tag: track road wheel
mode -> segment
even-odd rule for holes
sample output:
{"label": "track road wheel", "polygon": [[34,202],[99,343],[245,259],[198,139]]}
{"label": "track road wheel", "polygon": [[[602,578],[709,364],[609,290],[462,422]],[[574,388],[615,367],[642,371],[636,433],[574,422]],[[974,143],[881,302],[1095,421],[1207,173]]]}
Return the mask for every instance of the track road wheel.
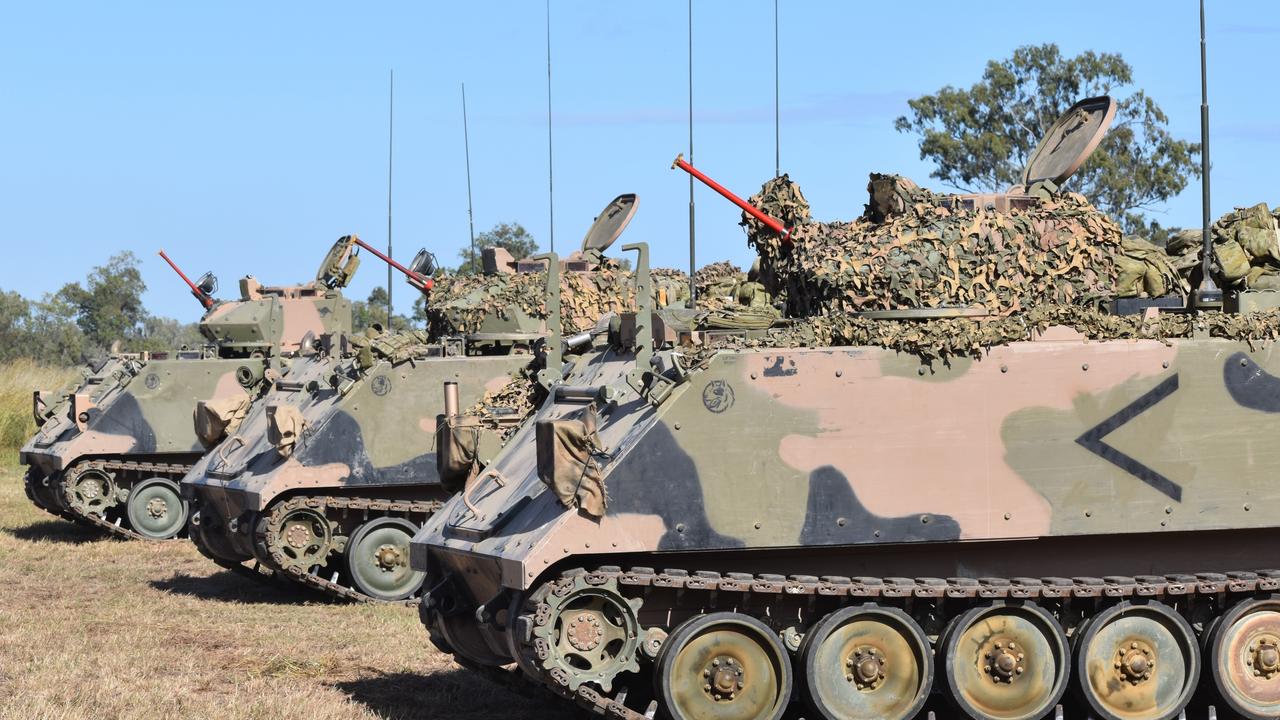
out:
{"label": "track road wheel", "polygon": [[756,618],[733,612],[717,612],[692,618],[678,626],[665,642],[658,658],[655,690],[668,716],[674,720],[713,718],[717,720],[779,720],[786,709],[792,690],[791,666],[786,651],[776,634]]}
{"label": "track road wheel", "polygon": [[389,601],[400,600],[410,597],[420,589],[425,578],[425,572],[412,570],[409,565],[409,544],[418,527],[403,518],[380,517],[372,519],[360,525],[352,535],[345,549],[346,568],[356,588],[363,593],[377,599]]}
{"label": "track road wheel", "polygon": [[1280,717],[1280,595],[1241,600],[1216,621],[1207,641],[1208,662],[1214,684],[1223,700],[1238,714],[1251,720]]}
{"label": "track road wheel", "polygon": [[1077,636],[1075,668],[1081,694],[1100,720],[1159,720],[1176,717],[1187,705],[1196,687],[1200,669],[1200,655],[1191,626],[1170,607],[1156,601],[1134,602],[1125,601],[1105,610],[1089,620]]}
{"label": "track road wheel", "polygon": [[1064,632],[1053,616],[1033,603],[1013,604],[998,603],[974,608],[951,620],[940,641],[941,664],[951,699],[965,715],[975,719],[1012,720],[1037,720],[1050,712],[1065,692],[1069,679],[1070,653]]}
{"label": "track road wheel", "polygon": [[933,658],[928,639],[917,623],[902,610],[869,603],[861,606],[843,608],[830,613],[807,632],[799,650],[802,692],[810,708],[822,717],[831,720],[903,720],[915,717],[928,697],[934,674]]}
{"label": "track road wheel", "polygon": [[181,498],[178,485],[171,480],[158,477],[145,480],[133,486],[129,493],[126,504],[127,514],[132,529],[143,536],[154,539],[166,539],[173,538],[181,532],[186,524],[188,513],[187,503]]}

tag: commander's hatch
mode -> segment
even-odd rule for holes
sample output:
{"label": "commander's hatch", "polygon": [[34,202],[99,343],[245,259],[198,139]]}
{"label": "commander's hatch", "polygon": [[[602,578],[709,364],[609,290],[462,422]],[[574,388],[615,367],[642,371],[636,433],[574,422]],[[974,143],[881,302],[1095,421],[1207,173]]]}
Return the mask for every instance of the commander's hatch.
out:
{"label": "commander's hatch", "polygon": [[1076,103],[1057,119],[1032,152],[1020,178],[1021,184],[1009,188],[1005,193],[956,195],[946,199],[965,209],[992,209],[1001,212],[1035,206],[1041,201],[1051,198],[1058,190],[1089,158],[1101,142],[1113,121],[1117,109],[1114,100],[1107,95],[1082,100]]}
{"label": "commander's hatch", "polygon": [[346,287],[354,275],[361,261],[355,251],[355,235],[348,235],[338,239],[326,255],[316,275],[316,284],[330,289],[340,289]]}
{"label": "commander's hatch", "polygon": [[[562,269],[572,272],[582,272],[594,269],[603,261],[604,253],[621,235],[635,214],[639,198],[633,192],[616,196],[595,219],[583,239],[580,250],[575,252],[562,261]],[[525,259],[516,262],[516,272],[540,272],[546,267],[543,261]]]}
{"label": "commander's hatch", "polygon": [[1113,121],[1116,111],[1116,104],[1110,96],[1101,96],[1078,101],[1054,123],[1032,153],[1021,179],[1024,188],[1030,189],[1038,183],[1050,182],[1059,187],[1084,164],[1101,142]]}
{"label": "commander's hatch", "polygon": [[611,201],[595,219],[585,235],[581,245],[581,255],[592,266],[600,263],[606,250],[619,238],[635,214],[638,203],[638,196],[632,192],[618,196]]}

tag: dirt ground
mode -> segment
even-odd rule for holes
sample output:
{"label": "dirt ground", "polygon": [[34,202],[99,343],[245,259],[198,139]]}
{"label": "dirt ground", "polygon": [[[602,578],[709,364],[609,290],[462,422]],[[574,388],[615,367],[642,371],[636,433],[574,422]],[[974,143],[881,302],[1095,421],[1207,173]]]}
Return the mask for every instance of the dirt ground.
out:
{"label": "dirt ground", "polygon": [[160,544],[114,540],[46,514],[29,504],[22,489],[20,468],[0,467],[0,719],[147,718],[305,718],[309,720],[397,718],[517,719],[574,717],[552,700],[515,695],[468,673],[431,646],[413,608],[363,605],[325,601],[302,589],[261,584],[215,567],[184,540]]}

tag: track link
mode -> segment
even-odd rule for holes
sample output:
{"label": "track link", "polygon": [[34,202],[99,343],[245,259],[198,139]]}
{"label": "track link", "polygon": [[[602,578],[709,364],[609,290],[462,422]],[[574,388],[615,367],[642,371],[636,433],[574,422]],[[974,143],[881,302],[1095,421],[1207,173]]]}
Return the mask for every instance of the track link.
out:
{"label": "track link", "polygon": [[[734,606],[747,607],[766,605],[770,597],[793,596],[812,599],[831,598],[837,606],[841,597],[853,602],[884,600],[892,604],[935,603],[947,599],[965,600],[1036,599],[1096,606],[1108,600],[1148,598],[1185,606],[1188,601],[1208,600],[1223,609],[1235,600],[1258,593],[1280,591],[1280,570],[1213,572],[1159,576],[1047,578],[947,578],[856,577],[729,573],[636,567],[627,570],[614,566],[603,566],[589,571],[582,568],[568,570],[531,591],[514,631],[527,660],[517,664],[526,669],[535,668],[539,675],[534,679],[555,694],[571,700],[595,714],[622,720],[652,720],[657,706],[652,702],[644,713],[632,709],[605,693],[584,683],[572,691],[565,673],[542,669],[541,663],[527,659],[546,659],[548,650],[537,638],[537,633],[520,631],[553,621],[554,613],[546,598],[569,589],[579,576],[589,585],[604,585],[612,581],[631,595],[641,595],[652,589],[674,590],[689,603],[689,593],[706,593],[707,599],[701,606],[708,609],[718,605],[711,593],[732,593]],[[1218,718],[1218,710],[1212,705],[1181,713],[1179,718]],[[1059,720],[1071,716],[1059,705],[1053,716]],[[930,710],[919,717],[934,720],[936,714]],[[424,622],[429,621],[429,613],[423,613]]]}

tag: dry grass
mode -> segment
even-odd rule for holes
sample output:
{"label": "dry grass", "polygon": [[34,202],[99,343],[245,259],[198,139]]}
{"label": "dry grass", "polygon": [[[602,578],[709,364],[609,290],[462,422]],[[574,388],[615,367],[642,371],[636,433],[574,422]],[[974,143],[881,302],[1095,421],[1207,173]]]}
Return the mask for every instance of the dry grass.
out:
{"label": "dry grass", "polygon": [[460,669],[431,646],[413,608],[328,603],[292,587],[263,585],[219,569],[201,557],[187,541],[157,544],[112,540],[44,514],[26,502],[19,467],[0,467],[0,719],[159,718],[303,718],[321,720],[344,718],[454,718],[465,719],[570,718],[558,701],[514,695]]}
{"label": "dry grass", "polygon": [[32,390],[58,391],[79,376],[75,368],[57,368],[40,365],[30,360],[23,359],[0,364],[0,458],[5,458],[4,462],[12,462],[11,458],[26,440],[35,433],[36,427],[31,413]]}

